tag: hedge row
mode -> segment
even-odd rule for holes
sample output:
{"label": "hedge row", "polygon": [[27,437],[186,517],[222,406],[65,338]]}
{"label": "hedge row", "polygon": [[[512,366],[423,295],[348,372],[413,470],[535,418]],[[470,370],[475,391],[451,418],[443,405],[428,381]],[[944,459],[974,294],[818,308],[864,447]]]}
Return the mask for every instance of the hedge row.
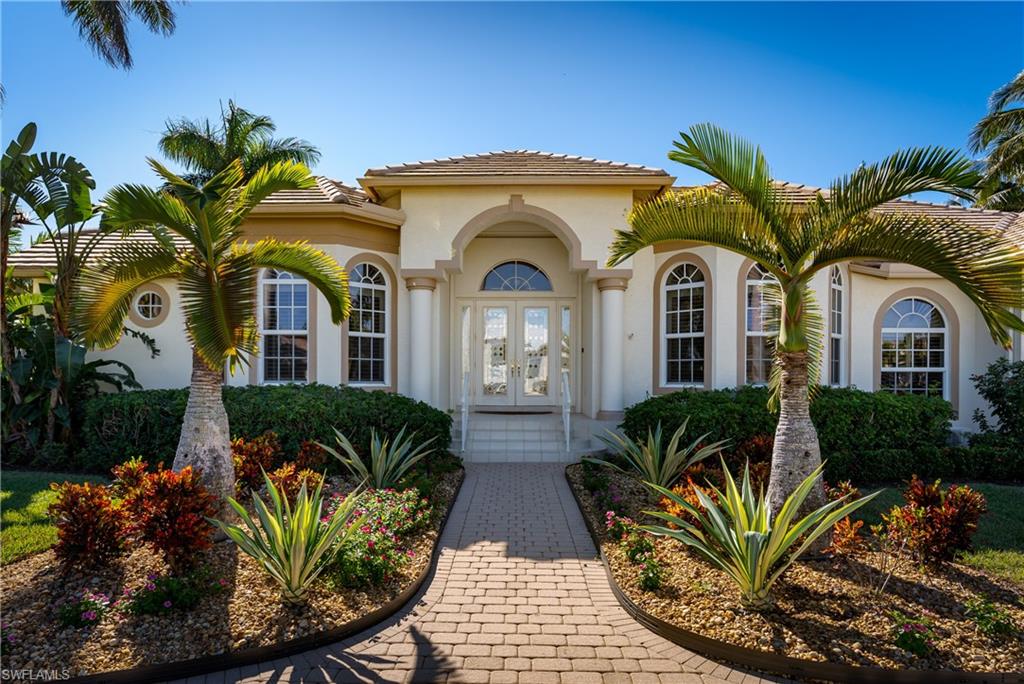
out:
{"label": "hedge row", "polygon": [[[407,425],[409,433],[415,431],[418,441],[433,438],[435,447],[446,450],[451,442],[451,418],[447,413],[407,397],[389,393],[313,384],[304,385],[225,387],[223,395],[232,437],[252,438],[270,430],[276,432],[286,453],[296,453],[303,440],[314,440],[334,445],[333,427],[339,429],[358,447],[369,443],[371,428],[391,436]],[[80,448],[73,458],[74,467],[89,472],[106,472],[114,465],[137,455],[152,461],[172,461],[177,444],[188,395],[188,389],[137,391],[102,395],[87,401],[84,406],[79,440]]]}
{"label": "hedge row", "polygon": [[[967,448],[950,447],[950,425],[953,415],[951,405],[942,399],[880,392],[873,393],[847,388],[823,388],[811,405],[811,417],[817,429],[823,459],[827,459],[825,477],[831,481],[848,479],[859,482],[903,481],[915,473],[924,478],[972,478],[994,480],[1024,480],[1024,457],[1021,450],[978,445]],[[672,432],[689,416],[689,435],[709,434],[708,440],[728,440],[735,445],[755,436],[774,433],[778,417],[767,410],[768,390],[762,387],[746,387],[732,390],[682,391],[651,398],[628,408],[621,427],[628,435],[640,437],[660,422],[666,431]]]}

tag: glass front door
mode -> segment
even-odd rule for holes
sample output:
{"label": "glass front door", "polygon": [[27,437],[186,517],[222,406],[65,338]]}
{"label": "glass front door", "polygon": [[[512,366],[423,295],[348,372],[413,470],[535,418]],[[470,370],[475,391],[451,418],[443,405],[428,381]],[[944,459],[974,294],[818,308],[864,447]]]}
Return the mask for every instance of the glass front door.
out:
{"label": "glass front door", "polygon": [[[478,306],[478,329],[481,333],[476,376],[476,403],[483,405],[504,406],[557,405],[557,378],[553,373],[552,355],[553,325],[556,309],[555,303],[533,302],[485,302]],[[561,354],[554,356],[556,365],[561,363]],[[560,347],[561,341],[556,337],[554,343]]]}

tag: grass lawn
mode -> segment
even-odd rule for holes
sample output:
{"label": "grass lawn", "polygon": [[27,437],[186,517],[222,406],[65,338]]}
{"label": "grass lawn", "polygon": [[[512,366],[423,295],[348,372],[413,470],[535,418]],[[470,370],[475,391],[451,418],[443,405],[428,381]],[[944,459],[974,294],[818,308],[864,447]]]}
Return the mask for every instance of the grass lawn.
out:
{"label": "grass lawn", "polygon": [[[973,540],[974,550],[963,555],[961,560],[966,564],[1024,585],[1024,492],[1024,486],[965,483],[984,494],[989,510],[980,518],[978,530]],[[865,526],[880,522],[880,515],[895,506],[903,504],[902,489],[890,487],[883,490],[882,494],[857,512],[855,516],[865,520]],[[865,486],[861,491],[867,493],[875,490]],[[943,483],[944,489],[949,485]]]}
{"label": "grass lawn", "polygon": [[56,528],[51,524],[47,514],[47,508],[57,495],[49,488],[50,483],[68,481],[79,483],[104,481],[103,477],[47,472],[10,471],[5,469],[0,479],[0,563],[9,563],[29,554],[44,550],[56,543]]}

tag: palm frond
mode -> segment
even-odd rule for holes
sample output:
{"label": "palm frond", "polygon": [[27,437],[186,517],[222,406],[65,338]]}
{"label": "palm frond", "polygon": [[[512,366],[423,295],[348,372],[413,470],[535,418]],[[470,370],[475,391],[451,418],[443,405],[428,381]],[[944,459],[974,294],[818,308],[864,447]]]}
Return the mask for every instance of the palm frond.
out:
{"label": "palm frond", "polygon": [[347,273],[331,256],[305,242],[286,243],[271,239],[265,239],[252,244],[244,243],[238,245],[235,249],[236,254],[247,256],[256,267],[280,269],[304,278],[325,296],[331,309],[331,317],[334,324],[339,324],[348,317],[350,309],[350,299]]}
{"label": "palm frond", "polygon": [[260,167],[240,190],[234,199],[231,213],[233,217],[232,222],[233,226],[240,226],[250,211],[266,198],[276,192],[293,189],[307,189],[316,187],[315,179],[311,176],[308,168],[303,164],[291,161],[280,161],[272,165]]}
{"label": "palm frond", "polygon": [[617,265],[641,249],[662,241],[677,240],[695,241],[724,248],[751,258],[779,276],[783,275],[774,237],[757,212],[748,204],[731,201],[727,196],[706,188],[698,188],[678,193],[669,192],[637,205],[630,213],[628,219],[630,227],[628,231],[615,231],[616,237],[610,248],[609,266]]}
{"label": "palm frond", "polygon": [[203,243],[196,232],[193,218],[184,203],[179,197],[143,185],[125,184],[114,187],[109,191],[102,203],[102,211],[101,228],[107,231],[119,230],[124,232],[161,226],[179,235],[198,247]]}
{"label": "palm frond", "polygon": [[72,326],[82,334],[86,344],[103,348],[113,347],[120,340],[125,320],[128,314],[132,295],[140,286],[161,278],[175,277],[179,269],[178,258],[174,251],[161,244],[151,244],[126,241],[109,250],[99,259],[85,267],[79,277],[72,314]]}
{"label": "palm frond", "polygon": [[960,289],[979,309],[994,340],[1008,348],[1012,344],[1007,329],[1024,330],[1024,322],[1010,311],[1024,308],[1024,251],[998,231],[976,229],[955,221],[938,221],[931,217],[908,212],[870,213],[826,237],[816,255],[810,271],[815,271],[843,261],[876,259],[913,265],[939,275]]}
{"label": "palm frond", "polygon": [[258,141],[250,147],[244,160],[247,172],[251,175],[262,167],[288,161],[298,162],[308,167],[314,166],[320,161],[321,153],[317,148],[307,141],[292,137],[281,139],[270,139]]}
{"label": "palm frond", "polygon": [[208,119],[200,122],[183,118],[176,120],[168,120],[165,124],[165,131],[159,141],[159,149],[166,157],[183,165],[189,170],[196,171],[213,168],[219,168],[223,165],[220,144],[216,133]]}

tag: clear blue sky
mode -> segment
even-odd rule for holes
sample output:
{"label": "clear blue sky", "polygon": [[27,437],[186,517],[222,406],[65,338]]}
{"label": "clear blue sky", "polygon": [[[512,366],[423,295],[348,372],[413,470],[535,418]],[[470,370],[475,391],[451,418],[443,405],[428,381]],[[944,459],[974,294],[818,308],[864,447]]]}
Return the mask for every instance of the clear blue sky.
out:
{"label": "clear blue sky", "polygon": [[153,182],[143,157],[157,154],[157,140],[167,117],[216,115],[219,101],[232,98],[248,109],[272,116],[282,135],[307,138],[323,151],[317,172],[352,183],[369,166],[508,148],[542,149],[664,167],[685,182],[701,181],[701,175],[665,160],[677,131],[697,122],[711,120],[763,144],[777,177],[814,185],[905,146],[935,144],[962,147],[972,125],[985,111],[988,95],[1024,67],[1024,3],[809,4],[474,4],[198,3],[177,6],[178,30],[169,38],[154,36],[133,23],[134,71],[112,70],[92,54],[56,2],[2,3],[2,81],[8,93],[2,121],[4,145],[27,120],[40,124],[39,148],[74,153],[94,171],[101,192],[122,181]]}

